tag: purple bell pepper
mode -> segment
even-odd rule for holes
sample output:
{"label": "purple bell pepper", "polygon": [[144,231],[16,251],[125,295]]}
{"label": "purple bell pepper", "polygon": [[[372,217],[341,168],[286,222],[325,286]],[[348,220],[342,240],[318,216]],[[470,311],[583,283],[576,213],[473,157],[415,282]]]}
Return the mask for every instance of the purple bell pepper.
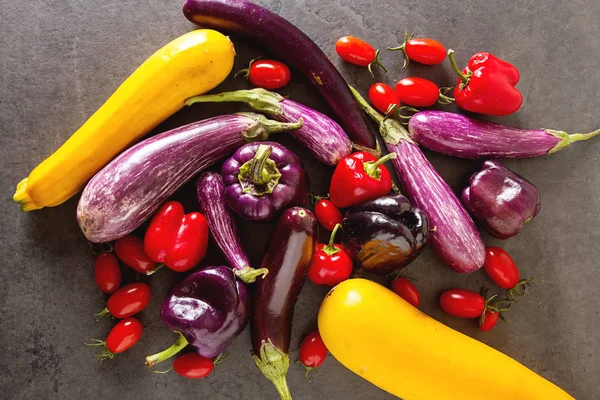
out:
{"label": "purple bell pepper", "polygon": [[232,157],[225,161],[222,168],[222,176],[226,186],[225,195],[228,204],[238,215],[247,220],[260,221],[271,219],[279,212],[289,207],[304,204],[307,195],[308,185],[307,177],[299,159],[295,154],[280,144],[272,142],[263,142],[259,144],[250,143],[239,148]]}
{"label": "purple bell pepper", "polygon": [[487,230],[496,237],[504,239],[514,236],[520,232],[524,224],[534,218],[539,212],[541,205],[539,191],[531,182],[515,173],[496,161],[485,161],[482,170],[472,175],[469,185],[462,193],[461,199],[470,213],[476,218],[482,220]]}

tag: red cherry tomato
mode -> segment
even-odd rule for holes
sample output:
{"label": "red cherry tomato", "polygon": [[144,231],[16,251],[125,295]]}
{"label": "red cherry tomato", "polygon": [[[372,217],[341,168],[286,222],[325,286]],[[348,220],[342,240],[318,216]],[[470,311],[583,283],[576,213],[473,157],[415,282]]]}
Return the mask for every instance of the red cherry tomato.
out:
{"label": "red cherry tomato", "polygon": [[512,289],[520,282],[520,274],[514,262],[507,252],[501,248],[497,247],[490,247],[486,249],[486,256],[484,264],[484,269],[490,278],[500,287],[504,289]]}
{"label": "red cherry tomato", "polygon": [[440,94],[438,86],[433,82],[426,79],[415,77],[408,77],[399,81],[396,85],[396,92],[400,101],[404,104],[416,107],[428,107],[434,105],[438,100]]}
{"label": "red cherry tomato", "polygon": [[440,298],[440,307],[447,313],[454,316],[464,318],[479,318],[485,310],[486,306],[486,302],[484,298],[477,293],[468,290],[460,289],[454,289],[443,292]]}
{"label": "red cherry tomato", "polygon": [[155,272],[158,264],[154,261],[145,253],[143,240],[131,234],[116,240],[114,244],[114,249],[116,254],[121,261],[131,268],[140,273],[149,275]]}
{"label": "red cherry tomato", "polygon": [[329,231],[332,231],[336,225],[342,221],[342,213],[330,200],[324,199],[319,201],[318,201],[314,208],[315,215],[318,221],[322,227]]}
{"label": "red cherry tomato", "polygon": [[177,357],[173,364],[173,368],[177,374],[190,379],[199,379],[204,378],[210,374],[214,369],[215,365],[213,360],[192,352],[193,353],[187,353]]}
{"label": "red cherry tomato", "polygon": [[370,88],[368,94],[370,100],[374,107],[379,111],[384,114],[388,111],[389,107],[393,104],[400,106],[400,102],[397,94],[392,87],[384,83],[374,83]]}
{"label": "red cherry tomato", "polygon": [[110,294],[116,291],[120,287],[122,278],[118,261],[115,255],[111,253],[101,253],[96,258],[94,264],[94,275],[97,286],[105,293]]}
{"label": "red cherry tomato", "polygon": [[147,284],[138,282],[127,285],[118,290],[108,299],[106,309],[97,315],[97,317],[102,317],[106,314],[109,313],[116,318],[120,319],[130,317],[142,311],[149,303],[151,296],[151,289]]}
{"label": "red cherry tomato", "polygon": [[447,54],[446,49],[441,42],[428,38],[411,38],[406,42],[404,50],[409,59],[425,65],[434,65],[442,63],[445,59]]}
{"label": "red cherry tomato", "polygon": [[299,361],[306,367],[312,369],[319,367],[324,361],[328,353],[328,351],[317,329],[316,331],[311,332],[305,336],[300,345],[299,352]]}
{"label": "red cherry tomato", "polygon": [[480,322],[480,329],[485,332],[490,330],[497,324],[500,314],[500,313],[490,310],[486,310],[485,313],[485,318],[483,319],[483,323]]}
{"label": "red cherry tomato", "polygon": [[376,59],[376,50],[368,43],[358,38],[351,36],[343,36],[336,43],[336,52],[343,60],[359,66],[367,66]]}
{"label": "red cherry tomato", "polygon": [[313,283],[320,285],[334,286],[349,278],[352,272],[352,259],[346,252],[341,245],[337,244],[333,245],[337,252],[330,255],[327,252],[328,245],[324,244],[319,244],[309,267],[308,276]]}
{"label": "red cherry tomato", "polygon": [[120,321],[112,328],[106,340],[106,346],[107,350],[114,354],[122,353],[135,345],[142,335],[142,324],[135,318],[128,318]]}
{"label": "red cherry tomato", "polygon": [[408,302],[415,307],[419,307],[420,303],[420,296],[417,288],[412,282],[407,279],[400,277],[398,277],[391,282],[391,286],[392,290],[402,298]]}
{"label": "red cherry tomato", "polygon": [[287,65],[279,61],[271,60],[258,60],[256,61],[252,61],[250,65],[246,76],[252,84],[258,87],[271,90],[282,88],[284,86],[290,81],[291,76],[291,72]]}

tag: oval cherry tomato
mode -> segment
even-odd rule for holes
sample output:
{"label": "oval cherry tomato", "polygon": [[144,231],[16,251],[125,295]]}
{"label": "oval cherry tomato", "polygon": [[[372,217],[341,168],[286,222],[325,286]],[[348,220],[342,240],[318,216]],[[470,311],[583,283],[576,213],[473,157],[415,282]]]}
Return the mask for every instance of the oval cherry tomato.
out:
{"label": "oval cherry tomato", "polygon": [[215,365],[213,360],[202,356],[193,352],[191,353],[187,353],[177,357],[173,364],[173,368],[177,374],[190,379],[199,379],[204,378],[210,374],[214,369]]}
{"label": "oval cherry tomato", "polygon": [[407,279],[400,277],[398,277],[391,282],[391,286],[392,290],[402,298],[408,302],[415,307],[419,307],[420,303],[420,296],[417,288],[412,282]]}
{"label": "oval cherry tomato", "polygon": [[300,345],[299,352],[299,361],[306,367],[312,369],[319,367],[324,361],[328,353],[328,351],[317,329],[316,331],[311,332],[305,336]]}
{"label": "oval cherry tomato", "polygon": [[322,227],[331,232],[337,224],[342,222],[342,213],[331,201],[327,199],[322,200],[318,201],[314,208],[315,215],[318,221]]}
{"label": "oval cherry tomato", "polygon": [[138,342],[142,334],[142,324],[135,318],[128,318],[120,321],[113,327],[106,339],[106,346],[107,350],[114,354],[122,353],[130,348]]}
{"label": "oval cherry tomato", "polygon": [[486,255],[483,268],[491,279],[500,287],[504,289],[512,289],[520,282],[520,274],[514,262],[507,252],[501,248],[497,247],[490,247],[486,249]]}
{"label": "oval cherry tomato", "polygon": [[479,318],[485,310],[486,306],[486,302],[484,298],[477,293],[468,290],[460,289],[454,289],[443,292],[440,298],[440,307],[447,313],[454,316],[464,318]]}
{"label": "oval cherry tomato", "polygon": [[351,36],[343,36],[336,43],[336,52],[343,60],[359,66],[367,66],[376,59],[376,50],[368,43],[358,38]]}
{"label": "oval cherry tomato", "polygon": [[486,310],[485,313],[485,318],[483,319],[483,323],[480,322],[480,329],[485,332],[490,330],[497,324],[500,314],[500,313],[490,310]]}
{"label": "oval cherry tomato", "polygon": [[143,240],[134,235],[130,234],[114,241],[114,249],[117,256],[122,262],[139,273],[149,275],[155,272],[158,264],[154,261],[145,253]]}
{"label": "oval cherry tomato", "polygon": [[393,104],[400,106],[400,102],[397,94],[392,87],[384,83],[374,83],[370,88],[368,94],[370,100],[374,107],[379,111],[384,114],[388,111],[389,107]]}
{"label": "oval cherry tomato", "polygon": [[346,252],[341,245],[337,244],[332,245],[338,251],[333,254],[329,254],[328,245],[324,244],[319,244],[315,252],[308,271],[308,276],[311,281],[318,285],[323,285],[334,286],[349,278],[352,272],[352,259]]}
{"label": "oval cherry tomato", "polygon": [[408,77],[399,81],[396,85],[396,92],[400,101],[404,104],[416,107],[428,107],[434,105],[438,100],[440,93],[438,86],[433,82],[426,79],[415,77]]}
{"label": "oval cherry tomato", "polygon": [[446,49],[441,42],[428,38],[410,38],[405,45],[405,52],[408,59],[427,65],[434,65],[442,63],[445,59],[447,54]]}
{"label": "oval cherry tomato", "polygon": [[115,292],[120,287],[122,278],[118,261],[115,255],[111,253],[101,253],[96,258],[94,264],[94,273],[95,281],[100,290],[109,294]]}
{"label": "oval cherry tomato", "polygon": [[251,63],[245,76],[252,84],[258,87],[271,90],[278,89],[286,85],[290,80],[291,76],[291,72],[288,66],[279,61],[273,60],[253,60]]}
{"label": "oval cherry tomato", "polygon": [[149,303],[151,296],[151,288],[145,283],[138,282],[127,285],[118,290],[108,299],[106,309],[95,316],[101,318],[109,313],[116,318],[120,319],[130,317],[142,311]]}

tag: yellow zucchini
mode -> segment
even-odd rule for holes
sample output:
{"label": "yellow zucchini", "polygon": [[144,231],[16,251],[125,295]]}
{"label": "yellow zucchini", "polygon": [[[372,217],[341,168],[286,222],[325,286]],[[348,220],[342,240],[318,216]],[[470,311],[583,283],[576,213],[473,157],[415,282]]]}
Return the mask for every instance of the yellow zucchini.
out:
{"label": "yellow zucchini", "polygon": [[141,138],[167,118],[182,108],[186,99],[195,95],[206,92],[220,84],[229,74],[233,66],[235,51],[229,38],[214,30],[203,29],[190,32],[172,41],[152,55],[132,73],[100,108],[54,153],[35,168],[30,175],[19,183],[13,199],[21,204],[21,208],[26,211],[59,205],[81,190],[89,179],[124,149]]}
{"label": "yellow zucchini", "polygon": [[334,357],[350,370],[384,390],[405,400],[553,400],[574,399],[569,394],[516,361],[496,350],[448,327],[429,317],[386,288],[374,282],[362,279],[351,279],[341,283],[328,294],[319,311],[318,322],[319,331],[325,344]]}

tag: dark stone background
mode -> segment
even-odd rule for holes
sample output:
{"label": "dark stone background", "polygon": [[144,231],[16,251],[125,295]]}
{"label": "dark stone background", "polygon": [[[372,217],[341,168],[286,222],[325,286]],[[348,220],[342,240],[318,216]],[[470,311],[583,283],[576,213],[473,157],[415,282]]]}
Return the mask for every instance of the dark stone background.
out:
{"label": "dark stone background", "polygon": [[[12,399],[161,399],[166,398],[273,399],[277,396],[270,383],[260,375],[249,356],[250,340],[246,332],[231,346],[231,358],[219,367],[216,376],[202,381],[185,380],[174,373],[163,375],[149,373],[143,363],[144,357],[169,345],[176,338],[158,319],[160,301],[178,277],[164,270],[150,280],[154,293],[151,305],[139,315],[145,328],[142,342],[113,361],[98,363],[93,358],[94,350],[83,345],[89,337],[102,338],[110,331],[111,321],[94,322],[92,314],[103,308],[105,299],[93,284],[92,255],[74,219],[76,197],[62,206],[25,214],[11,200],[15,184],[63,143],[144,59],[173,38],[194,28],[181,14],[181,2],[117,0],[94,2],[78,0],[12,2],[0,0],[0,181],[2,197],[0,292],[0,398]],[[511,320],[488,333],[479,332],[475,323],[445,316],[436,304],[440,292],[451,287],[478,288],[492,285],[482,271],[464,276],[451,272],[428,250],[407,269],[407,275],[416,278],[423,297],[422,309],[433,317],[512,356],[581,399],[598,398],[600,370],[598,332],[600,325],[597,291],[600,284],[597,268],[600,257],[600,174],[600,138],[547,157],[506,162],[509,167],[533,181],[542,192],[543,206],[540,215],[517,237],[501,242],[484,233],[485,243],[504,246],[512,255],[524,275],[534,277],[537,282],[531,293],[506,316]],[[399,43],[405,29],[436,38],[455,49],[461,65],[476,51],[490,51],[520,67],[522,77],[519,86],[526,99],[520,111],[502,122],[529,128],[546,127],[584,133],[598,127],[600,72],[600,2],[593,0],[511,1],[435,0],[426,2],[313,0],[292,1],[266,0],[260,2],[295,23],[320,45],[347,78],[364,93],[373,81],[366,71],[344,63],[335,55],[333,43],[344,34],[359,35],[381,49]],[[293,364],[287,377],[295,399],[387,399],[392,397],[370,385],[329,357],[311,384],[305,381],[302,368]],[[316,327],[316,312],[327,289],[307,283],[297,304],[292,343],[292,360],[296,359],[300,337]],[[400,54],[384,51],[383,60],[390,70],[386,76],[377,71],[377,79],[392,83],[408,74],[431,78],[442,86],[455,84],[449,65],[423,67],[413,64],[404,72]],[[455,190],[459,191],[479,163],[426,153]],[[230,105],[205,105],[182,111],[159,127],[157,132],[205,117],[240,109]],[[242,227],[244,243],[255,262],[261,259],[271,229],[270,225],[247,224]],[[326,112],[330,110],[303,77],[297,75],[281,93]],[[301,147],[280,137],[303,157],[313,181],[313,192],[325,193],[330,169],[318,165]],[[233,37],[238,53],[234,70],[241,69],[254,55],[265,54],[264,50]],[[230,79],[218,89],[248,87],[241,79]],[[206,263],[220,262],[214,245]],[[184,192],[179,194],[192,208],[195,201]]]}

